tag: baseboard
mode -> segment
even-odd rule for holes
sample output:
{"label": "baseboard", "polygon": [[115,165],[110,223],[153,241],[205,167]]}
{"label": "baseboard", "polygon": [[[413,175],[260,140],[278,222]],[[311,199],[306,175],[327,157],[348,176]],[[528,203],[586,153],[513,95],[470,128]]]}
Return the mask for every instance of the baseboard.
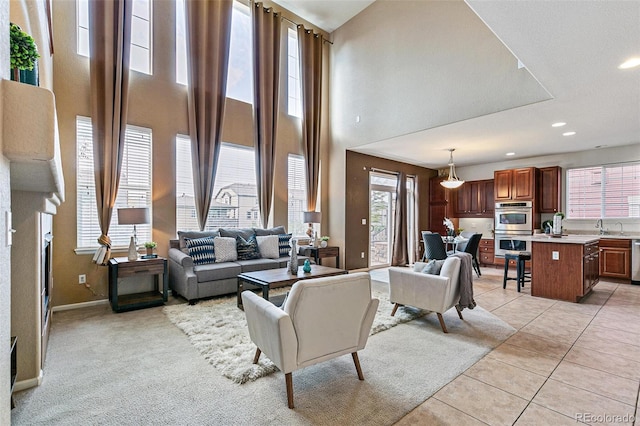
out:
{"label": "baseboard", "polygon": [[13,390],[15,392],[21,391],[27,389],[38,386],[42,383],[43,375],[43,371],[40,369],[38,377],[20,381],[16,381]]}
{"label": "baseboard", "polygon": [[55,306],[52,309],[53,312],[57,312],[78,309],[88,307],[101,305],[110,303],[107,299],[97,300],[93,301],[71,304]]}

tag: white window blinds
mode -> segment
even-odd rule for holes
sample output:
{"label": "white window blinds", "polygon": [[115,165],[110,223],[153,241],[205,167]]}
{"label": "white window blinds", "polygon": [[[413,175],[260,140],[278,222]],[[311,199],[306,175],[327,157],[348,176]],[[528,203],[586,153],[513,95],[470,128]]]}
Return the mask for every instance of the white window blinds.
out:
{"label": "white window blinds", "polygon": [[[119,190],[112,216],[109,233],[113,246],[127,246],[133,231],[133,225],[118,225],[117,216],[117,209],[129,207],[147,207],[151,210],[151,197],[152,185],[151,164],[152,134],[151,129],[128,125],[125,138],[125,145]],[[98,246],[97,240],[101,234],[99,225],[96,201],[93,158],[92,131],[91,118],[77,116],[77,248],[94,248]],[[139,243],[151,240],[151,234],[152,224],[137,225],[137,234]]]}
{"label": "white window blinds", "polygon": [[288,220],[287,231],[297,236],[303,236],[307,230],[307,225],[303,223],[303,211],[306,211],[307,202],[306,199],[305,169],[304,157],[297,155],[289,154],[288,159]]}

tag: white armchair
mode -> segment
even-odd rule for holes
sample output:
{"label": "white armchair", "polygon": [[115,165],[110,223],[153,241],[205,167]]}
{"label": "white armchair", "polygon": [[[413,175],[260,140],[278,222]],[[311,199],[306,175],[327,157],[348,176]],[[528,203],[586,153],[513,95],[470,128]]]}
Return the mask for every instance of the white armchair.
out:
{"label": "white armchair", "polygon": [[351,353],[360,380],[364,380],[356,352],[365,348],[379,301],[371,297],[371,286],[369,273],[356,273],[346,275],[303,280],[293,285],[282,309],[272,304],[250,291],[242,292],[242,298],[251,340],[258,346],[253,363],[257,363],[262,351],[285,375],[288,404],[289,408],[294,408],[292,375],[293,371],[346,354]]}
{"label": "white armchair", "polygon": [[[444,333],[448,333],[442,314],[457,304],[460,298],[459,278],[461,261],[458,257],[448,257],[444,262],[439,276],[417,272],[410,268],[402,267],[390,267],[389,272],[389,281],[390,301],[395,305],[390,315],[394,316],[398,306],[407,305],[436,312],[442,329]],[[456,308],[458,315],[463,320],[461,312]]]}

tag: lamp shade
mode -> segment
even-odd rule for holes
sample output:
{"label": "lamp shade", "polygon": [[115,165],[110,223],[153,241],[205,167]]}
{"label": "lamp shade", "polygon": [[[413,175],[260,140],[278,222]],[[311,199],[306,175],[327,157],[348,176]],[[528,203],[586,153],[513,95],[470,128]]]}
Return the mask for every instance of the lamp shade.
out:
{"label": "lamp shade", "polygon": [[320,223],[321,221],[321,212],[311,211],[307,211],[303,212],[303,222],[308,223]]}
{"label": "lamp shade", "polygon": [[150,223],[149,212],[149,208],[119,208],[118,211],[118,223],[121,225],[128,225],[145,224]]}

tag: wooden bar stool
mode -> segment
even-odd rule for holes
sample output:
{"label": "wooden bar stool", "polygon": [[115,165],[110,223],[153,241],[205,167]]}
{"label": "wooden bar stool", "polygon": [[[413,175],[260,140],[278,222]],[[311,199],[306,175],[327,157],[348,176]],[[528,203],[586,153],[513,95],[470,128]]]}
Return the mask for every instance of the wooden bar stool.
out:
{"label": "wooden bar stool", "polygon": [[[531,253],[523,251],[507,251],[505,254],[505,259],[503,283],[503,289],[506,289],[506,284],[508,280],[515,280],[517,283],[517,291],[520,292],[525,282],[531,282],[531,272],[526,272],[525,265],[525,261],[531,260]],[[509,261],[513,259],[516,263],[516,277],[508,277]]]}

